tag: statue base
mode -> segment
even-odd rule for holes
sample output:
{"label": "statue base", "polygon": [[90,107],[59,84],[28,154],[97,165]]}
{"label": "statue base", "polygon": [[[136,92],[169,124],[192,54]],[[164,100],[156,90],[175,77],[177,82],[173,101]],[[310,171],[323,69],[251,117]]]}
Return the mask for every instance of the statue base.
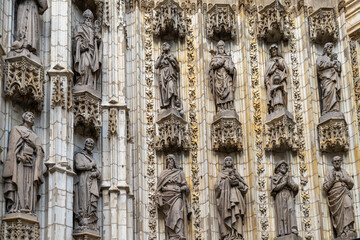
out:
{"label": "statue base", "polygon": [[29,239],[40,240],[40,226],[36,216],[30,214],[22,213],[12,213],[10,214],[6,214],[2,219],[1,230],[1,234],[0,239]]}
{"label": "statue base", "polygon": [[274,240],[301,240],[303,239],[299,236],[295,234],[291,234],[289,235],[282,236],[276,237],[275,236]]}
{"label": "statue base", "polygon": [[211,132],[212,146],[213,150],[221,152],[228,152],[241,151],[243,147],[242,144],[242,129],[241,124],[239,120],[239,116],[236,114],[235,110],[227,110],[219,113],[214,116],[213,121],[211,128]]}
{"label": "statue base", "polygon": [[347,151],[349,148],[349,140],[348,129],[347,124],[345,120],[344,114],[340,112],[330,112],[321,116],[319,125],[317,126],[320,146],[320,150],[324,152],[336,152]]}
{"label": "statue base", "polygon": [[170,151],[179,150],[186,150],[190,149],[190,139],[187,127],[187,123],[182,114],[176,109],[166,109],[168,110],[163,110],[159,112],[157,118],[157,122],[156,122],[158,126],[157,130],[158,134],[154,137],[154,148],[159,151],[165,151],[172,150]]}
{"label": "statue base", "polygon": [[265,150],[269,151],[280,152],[288,150],[297,151],[298,149],[298,142],[295,137],[294,131],[295,127],[294,117],[287,109],[283,108],[272,113],[267,116],[265,120]]}
{"label": "statue base", "polygon": [[101,238],[98,231],[93,230],[86,228],[82,228],[74,231],[73,236],[75,240],[97,240]]}

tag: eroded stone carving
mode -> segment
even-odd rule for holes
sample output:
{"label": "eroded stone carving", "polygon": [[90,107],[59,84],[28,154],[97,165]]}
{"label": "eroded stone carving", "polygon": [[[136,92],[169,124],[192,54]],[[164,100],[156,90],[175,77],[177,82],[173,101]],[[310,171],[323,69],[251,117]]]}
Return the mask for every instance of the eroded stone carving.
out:
{"label": "eroded stone carving", "polygon": [[243,133],[242,132],[241,124],[238,119],[238,117],[229,116],[225,116],[221,117],[217,117],[212,124],[211,128],[212,144],[213,150],[217,151],[226,152],[240,151],[243,149],[242,142]]}
{"label": "eroded stone carving", "polygon": [[217,178],[215,185],[215,191],[217,203],[218,215],[219,228],[222,240],[242,240],[244,235],[244,231],[243,229],[245,217],[246,210],[245,195],[249,188],[248,186],[237,170],[235,169],[234,164],[232,157],[228,156],[224,158],[224,165]]}
{"label": "eroded stone carving", "polygon": [[324,183],[323,188],[327,195],[329,208],[331,214],[332,222],[333,226],[335,230],[336,239],[352,239],[357,237],[354,227],[354,211],[352,197],[349,191],[354,187],[354,182],[353,180],[345,169],[341,168],[342,160],[341,156],[336,156],[332,158],[333,169],[326,174]]}
{"label": "eroded stone carving", "polygon": [[155,197],[159,212],[165,219],[165,240],[180,239],[187,239],[186,237],[188,225],[188,220],[191,215],[191,210],[187,199],[190,189],[187,183],[184,173],[176,164],[175,156],[171,154],[166,156],[166,168],[160,175],[157,182]]}
{"label": "eroded stone carving", "polygon": [[288,165],[285,160],[281,160],[276,164],[275,169],[275,173],[272,178],[271,185],[271,194],[274,198],[275,202],[274,204],[275,208],[276,226],[276,232],[277,236],[274,240],[301,240],[302,238],[298,236],[298,230],[296,218],[295,205],[295,196],[298,194],[299,186],[288,173]]}
{"label": "eroded stone carving", "polygon": [[10,214],[6,214],[2,220],[0,238],[3,239],[23,239],[40,240],[40,226],[35,216],[27,215],[29,214],[15,213]]}
{"label": "eroded stone carving", "polygon": [[215,4],[207,13],[207,19],[206,23],[207,37],[217,40],[222,39],[224,40],[235,39],[236,35],[235,13],[232,8],[229,4]]}
{"label": "eroded stone carving", "polygon": [[320,8],[309,16],[310,39],[314,42],[320,44],[322,44],[326,42],[334,42],[338,39],[339,31],[337,22],[333,8]]}
{"label": "eroded stone carving", "polygon": [[155,14],[153,23],[154,27],[153,33],[156,37],[160,37],[167,36],[165,37],[177,36],[180,38],[185,38],[187,30],[186,28],[185,17],[184,15],[185,13],[178,3],[173,0],[165,0],[158,4],[155,9]]}

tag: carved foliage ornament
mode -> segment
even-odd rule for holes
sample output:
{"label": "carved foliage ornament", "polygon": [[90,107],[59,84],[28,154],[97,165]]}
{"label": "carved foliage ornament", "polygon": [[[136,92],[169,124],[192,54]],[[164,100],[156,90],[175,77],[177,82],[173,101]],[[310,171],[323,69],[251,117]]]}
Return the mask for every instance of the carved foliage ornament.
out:
{"label": "carved foliage ornament", "polygon": [[326,42],[333,42],[337,40],[339,35],[339,31],[338,26],[336,19],[335,13],[333,8],[320,8],[309,16],[310,38],[313,42],[320,44],[322,44]]}
{"label": "carved foliage ornament", "polygon": [[215,4],[207,13],[206,27],[207,33],[207,37],[217,40],[221,39],[224,40],[235,39],[236,35],[235,13],[232,8],[229,4]]}
{"label": "carved foliage ornament", "polygon": [[21,218],[4,219],[2,220],[0,236],[1,239],[26,239],[39,240],[40,238],[39,227],[40,229],[39,223],[36,221],[29,221],[26,219],[19,217]]}
{"label": "carved foliage ornament", "polygon": [[116,135],[117,133],[117,112],[118,112],[116,108],[111,108],[109,111],[109,125],[108,127],[109,135]]}
{"label": "carved foliage ornament", "polygon": [[213,150],[217,151],[228,152],[241,151],[243,147],[242,144],[242,132],[241,123],[235,118],[220,118],[212,124],[211,131],[212,140],[212,144]]}
{"label": "carved foliage ornament", "polygon": [[320,146],[320,150],[324,152],[330,152],[347,151],[349,148],[349,142],[348,129],[346,121],[343,119],[331,119],[329,120],[324,122],[318,125],[318,130]]}

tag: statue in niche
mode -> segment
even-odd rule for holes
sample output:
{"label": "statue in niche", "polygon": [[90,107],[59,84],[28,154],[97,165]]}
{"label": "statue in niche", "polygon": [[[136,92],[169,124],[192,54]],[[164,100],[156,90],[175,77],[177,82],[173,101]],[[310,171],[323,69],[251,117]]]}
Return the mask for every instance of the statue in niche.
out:
{"label": "statue in niche", "polygon": [[74,67],[76,79],[76,83],[75,87],[80,86],[87,86],[91,89],[96,89],[97,83],[100,79],[101,75],[101,68],[103,52],[102,47],[101,33],[101,29],[98,21],[94,21],[94,16],[91,10],[87,9],[83,14],[84,22],[77,25],[74,32],[75,46]]}
{"label": "statue in niche", "polygon": [[19,53],[25,50],[29,53],[36,55],[38,54],[38,47],[40,36],[39,15],[41,15],[46,11],[48,7],[47,0],[18,0],[17,20],[16,25],[17,29],[16,34],[16,40],[12,45],[11,50]]}
{"label": "statue in niche", "polygon": [[216,107],[216,112],[218,113],[227,110],[234,110],[234,93],[235,89],[234,85],[236,81],[236,69],[230,54],[225,53],[225,45],[224,41],[220,40],[217,45],[217,51],[211,60],[210,65],[209,78],[210,76],[210,85],[212,93],[214,96]]}
{"label": "statue in niche", "polygon": [[267,91],[267,98],[268,112],[271,113],[275,111],[279,110],[283,108],[287,108],[287,79],[289,72],[288,67],[283,57],[278,53],[278,45],[274,44],[269,47],[270,54],[270,58],[266,65],[265,76],[265,84]]}
{"label": "statue in niche", "polygon": [[174,55],[170,53],[170,47],[169,43],[165,42],[162,46],[162,52],[155,62],[155,69],[160,69],[160,77],[159,81],[160,95],[160,109],[177,109],[182,114],[182,105],[181,101],[178,97],[177,83],[179,78],[178,74],[180,70],[178,61]]}
{"label": "statue in niche", "polygon": [[190,190],[185,177],[183,171],[176,166],[175,156],[171,154],[166,156],[166,169],[160,175],[158,179],[156,191],[155,195],[156,197],[156,202],[158,206],[159,213],[164,216],[165,220],[165,230],[166,240],[174,240],[178,239],[184,240],[186,239],[185,234],[188,232],[184,230],[187,228],[187,221],[191,214],[191,211],[187,200],[187,196]]}
{"label": "statue in niche", "polygon": [[77,176],[75,177],[74,184],[75,199],[74,200],[74,216],[76,224],[75,227],[76,230],[81,230],[86,229],[97,230],[98,211],[98,205],[99,193],[98,182],[101,176],[101,174],[96,165],[92,152],[94,148],[95,141],[88,137],[85,141],[85,146],[83,150],[75,154],[74,159],[75,169]]}
{"label": "statue in niche", "polygon": [[271,194],[275,200],[274,206],[275,204],[276,228],[276,232],[278,237],[289,235],[293,234],[298,235],[298,229],[296,220],[295,203],[295,197],[298,193],[299,187],[294,181],[288,174],[288,163],[284,160],[282,160],[276,164],[275,169],[275,174],[272,178],[271,185]]}
{"label": "statue in niche", "polygon": [[218,217],[219,226],[221,237],[221,239],[228,240],[237,240],[243,239],[243,229],[245,213],[246,212],[245,195],[249,188],[245,181],[235,169],[234,164],[232,157],[228,156],[224,158],[224,166],[217,178],[215,185],[216,202],[219,216]]}
{"label": "statue in niche", "polygon": [[42,173],[44,153],[40,138],[33,132],[32,127],[34,124],[34,114],[30,112],[26,112],[22,115],[23,121],[22,125],[13,127],[10,133],[8,152],[3,168],[4,188],[4,196],[6,200],[6,213],[23,213],[35,215],[37,201],[40,197],[40,187],[43,182],[43,171]]}
{"label": "statue in niche", "polygon": [[334,44],[329,42],[325,44],[323,51],[322,56],[318,57],[316,62],[317,64],[317,73],[320,80],[322,104],[322,115],[331,112],[340,112],[340,107],[339,103],[340,99],[340,83],[341,63],[337,59],[337,54],[333,52]]}
{"label": "statue in niche", "polygon": [[331,213],[332,223],[336,233],[335,235],[339,238],[345,239],[350,238],[356,238],[356,233],[354,227],[354,211],[352,198],[350,192],[354,185],[354,183],[352,179],[349,175],[341,166],[342,162],[342,158],[340,156],[336,156],[332,158],[333,169],[329,171],[326,175],[324,183],[323,188],[327,195],[329,208]]}

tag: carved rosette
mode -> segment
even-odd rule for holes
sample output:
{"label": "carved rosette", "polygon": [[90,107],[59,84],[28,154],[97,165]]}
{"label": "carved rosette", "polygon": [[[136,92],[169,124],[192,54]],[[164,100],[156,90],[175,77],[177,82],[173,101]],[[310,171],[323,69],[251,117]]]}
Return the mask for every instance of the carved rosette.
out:
{"label": "carved rosette", "polygon": [[216,40],[224,40],[235,39],[236,35],[235,13],[232,8],[229,4],[216,4],[207,12],[206,29],[207,33],[207,37]]}
{"label": "carved rosette", "polygon": [[166,36],[177,36],[180,38],[184,38],[187,32],[185,20],[185,13],[178,3],[173,0],[165,0],[159,3],[154,10],[155,10],[155,15],[153,21],[153,32],[154,36],[161,38],[161,37]]}
{"label": "carved rosette", "polygon": [[310,39],[314,42],[320,44],[322,44],[328,42],[333,42],[337,40],[339,35],[339,30],[338,25],[336,19],[335,13],[333,8],[320,8],[309,16]]}
{"label": "carved rosette", "polygon": [[30,109],[41,111],[43,107],[44,89],[44,70],[41,64],[37,62],[26,56],[20,55],[22,56],[9,57],[5,59],[4,70],[5,81],[4,92],[5,96],[10,98],[14,102],[23,106]]}
{"label": "carved rosette", "polygon": [[258,38],[263,39],[268,42],[278,42],[282,40],[287,40],[290,38],[289,21],[288,16],[284,7],[278,1],[274,1],[274,2],[270,4],[264,8],[259,12],[258,27],[258,32],[257,34]]}
{"label": "carved rosette", "polygon": [[6,214],[2,220],[1,227],[1,232],[0,239],[23,239],[40,240],[40,227],[39,223],[35,217],[31,215],[27,214],[19,213],[14,214]]}

